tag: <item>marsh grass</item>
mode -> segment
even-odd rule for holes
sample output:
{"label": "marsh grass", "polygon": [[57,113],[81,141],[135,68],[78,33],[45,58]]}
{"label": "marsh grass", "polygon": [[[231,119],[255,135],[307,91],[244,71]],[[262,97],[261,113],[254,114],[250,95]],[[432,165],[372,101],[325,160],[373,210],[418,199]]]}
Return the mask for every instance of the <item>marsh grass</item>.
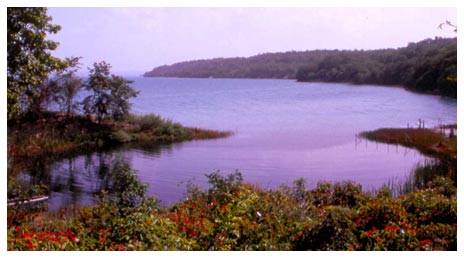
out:
{"label": "marsh grass", "polygon": [[[457,137],[454,131],[457,127],[457,124],[438,127],[437,129],[414,128],[385,128],[361,133],[361,136],[373,141],[391,144],[396,144],[417,149],[423,154],[431,157],[416,165],[405,179],[394,178],[385,183],[384,187],[391,189],[393,196],[399,196],[425,189],[430,186],[434,179],[438,177],[449,179],[456,187],[457,177]],[[444,129],[449,129],[450,133],[445,133]],[[379,191],[375,189],[373,192]]]}
{"label": "marsh grass", "polygon": [[126,135],[118,134],[122,137],[116,137],[113,139],[120,139],[128,142],[130,138],[134,141],[147,142],[158,142],[163,143],[178,142],[188,140],[211,139],[228,137],[232,133],[223,131],[219,131],[185,127],[181,124],[168,119],[164,119],[156,114],[136,115],[131,114],[124,123],[120,124],[119,126],[123,132],[126,132]]}
{"label": "marsh grass", "polygon": [[435,131],[431,129],[417,128],[383,128],[377,130],[361,133],[361,136],[373,141],[392,144],[397,144],[417,149],[424,154],[439,158],[447,157],[448,158],[456,158],[457,154],[457,139],[456,135],[448,136]]}
{"label": "marsh grass", "polygon": [[[453,179],[450,174],[448,166],[439,160],[435,159],[427,159],[423,161],[418,163],[417,163],[415,167],[411,169],[410,173],[404,178],[393,178],[387,181],[381,188],[386,187],[392,190],[392,196],[400,196],[428,188],[432,183],[435,178],[448,178],[452,182],[456,182],[456,178]],[[375,193],[379,190],[373,190],[372,193]],[[454,183],[455,188],[457,183]]]}
{"label": "marsh grass", "polygon": [[154,114],[142,115],[129,115],[126,120],[116,121],[108,120],[98,123],[90,117],[74,115],[69,116],[59,113],[50,112],[40,118],[23,118],[8,124],[8,157],[14,160],[18,158],[36,158],[46,156],[63,156],[100,149],[131,142],[169,143],[198,139],[208,139],[226,137],[231,133],[195,128],[188,128]]}

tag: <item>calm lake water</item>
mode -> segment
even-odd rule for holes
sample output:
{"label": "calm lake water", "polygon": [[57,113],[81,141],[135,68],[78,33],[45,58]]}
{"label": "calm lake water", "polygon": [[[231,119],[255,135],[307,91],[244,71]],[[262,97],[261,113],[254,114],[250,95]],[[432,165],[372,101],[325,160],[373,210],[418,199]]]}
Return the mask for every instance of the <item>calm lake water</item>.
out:
{"label": "calm lake water", "polygon": [[233,131],[234,135],[226,139],[194,141],[142,149],[129,149],[114,151],[110,153],[97,153],[59,162],[51,166],[49,177],[51,188],[49,207],[53,209],[73,202],[92,203],[94,193],[105,187],[105,176],[99,165],[104,160],[108,160],[111,156],[120,155],[136,170],[142,182],[150,184],[149,193],[156,196],[166,205],[182,198],[186,187],[178,184],[192,179],[203,187],[206,181],[205,174],[219,170],[225,174],[239,170],[246,181],[266,187],[275,188],[284,183],[289,184],[297,178],[306,178],[310,187],[322,180],[334,181],[353,180],[362,184],[365,190],[377,188],[390,180],[403,180],[418,163],[425,158],[413,150],[397,146],[374,143],[355,138],[358,133],[383,127],[399,127],[416,126],[419,119],[423,119],[427,127],[456,122],[457,100],[435,96],[415,94],[400,88],[376,86],[357,86],[346,84],[316,83],[300,83],[288,80],[210,79],[146,78],[135,77],[133,87],[140,91],[139,97],[133,101],[133,113],[155,113],[187,126]]}

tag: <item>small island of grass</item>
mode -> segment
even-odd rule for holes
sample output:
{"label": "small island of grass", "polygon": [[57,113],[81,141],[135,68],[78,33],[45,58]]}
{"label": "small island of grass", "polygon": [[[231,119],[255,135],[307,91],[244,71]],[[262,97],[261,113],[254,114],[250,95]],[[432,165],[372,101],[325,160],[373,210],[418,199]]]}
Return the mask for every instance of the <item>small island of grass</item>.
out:
{"label": "small island of grass", "polygon": [[443,126],[434,129],[420,128],[383,128],[371,131],[361,133],[361,136],[371,140],[386,143],[403,145],[403,146],[415,148],[425,155],[427,155],[438,158],[445,158],[456,159],[457,155],[457,138],[456,134],[457,124],[452,125]]}

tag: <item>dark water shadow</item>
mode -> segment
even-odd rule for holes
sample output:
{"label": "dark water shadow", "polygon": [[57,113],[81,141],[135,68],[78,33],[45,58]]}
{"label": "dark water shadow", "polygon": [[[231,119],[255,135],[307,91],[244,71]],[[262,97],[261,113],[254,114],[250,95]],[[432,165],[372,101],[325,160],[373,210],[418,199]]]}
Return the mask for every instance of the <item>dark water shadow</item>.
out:
{"label": "dark water shadow", "polygon": [[[10,163],[8,169],[11,170],[8,174],[15,174],[18,181],[26,188],[36,185],[43,185],[47,187],[46,193],[49,197],[48,203],[49,211],[55,211],[63,207],[71,205],[91,205],[96,203],[95,197],[103,191],[111,191],[114,185],[113,175],[112,171],[116,170],[116,166],[124,165],[129,167],[129,162],[114,162],[118,159],[124,160],[123,153],[130,151],[140,151],[149,154],[154,157],[158,156],[165,151],[170,152],[175,145],[177,149],[183,144],[135,144],[131,143],[116,147],[103,149],[82,155],[80,153],[57,158],[51,157],[42,157],[34,159],[26,159],[18,163]],[[130,155],[126,158],[130,159]]]}

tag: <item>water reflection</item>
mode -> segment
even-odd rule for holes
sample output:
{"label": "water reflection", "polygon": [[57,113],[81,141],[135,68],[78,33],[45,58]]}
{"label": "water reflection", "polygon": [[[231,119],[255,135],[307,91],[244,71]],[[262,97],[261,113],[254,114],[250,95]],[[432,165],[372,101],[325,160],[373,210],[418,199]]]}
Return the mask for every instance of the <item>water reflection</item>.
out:
{"label": "water reflection", "polygon": [[53,211],[65,206],[73,204],[86,205],[90,205],[95,203],[95,196],[99,194],[104,190],[110,190],[115,187],[114,176],[113,172],[121,165],[130,167],[130,165],[134,151],[151,155],[152,156],[158,156],[163,152],[172,152],[172,145],[147,144],[145,145],[126,145],[117,149],[91,153],[75,157],[66,158],[54,163],[50,158],[27,159],[8,168],[10,173],[17,173],[13,171],[19,171],[18,179],[28,185],[44,185],[48,186],[49,198],[49,210]]}
{"label": "water reflection", "polygon": [[432,125],[440,119],[439,124],[456,123],[456,101],[435,96],[414,94],[397,88],[364,86],[360,87],[344,84],[299,83],[287,80],[172,79],[155,78],[132,78],[135,82],[133,86],[142,92],[134,103],[132,111],[137,113],[155,113],[188,126],[220,130],[230,130],[235,132],[234,136],[224,139],[197,141],[168,145],[128,145],[116,150],[99,152],[63,160],[51,165],[46,160],[28,161],[27,169],[19,169],[32,184],[45,184],[50,186],[50,208],[73,203],[91,204],[94,200],[94,195],[111,185],[111,159],[119,154],[136,171],[141,181],[150,184],[148,194],[157,196],[166,204],[180,200],[185,190],[185,186],[178,186],[179,182],[186,182],[194,177],[200,186],[206,184],[205,174],[219,170],[224,173],[241,172],[246,182],[259,184],[264,187],[276,188],[283,183],[290,184],[295,178],[307,178],[310,187],[322,180],[336,181],[353,180],[362,184],[365,190],[380,187],[391,179],[402,180],[424,157],[414,150],[397,146],[357,140],[354,135],[362,131],[388,127],[404,127],[412,125],[420,119],[425,120],[427,125]]}
{"label": "water reflection", "polygon": [[[237,169],[242,172],[245,181],[258,184],[264,187],[276,188],[283,183],[290,183],[297,178],[307,178],[311,188],[320,180],[336,181],[353,180],[361,183],[365,190],[378,188],[394,177],[403,182],[409,173],[423,157],[416,151],[399,146],[376,143],[356,138],[354,143],[316,150],[312,150],[303,155],[299,155],[300,152],[252,149],[223,148],[226,140],[197,141],[168,145],[126,145],[116,150],[93,153],[63,160],[50,165],[38,160],[33,168],[24,172],[30,176],[31,184],[49,184],[49,210],[56,210],[64,206],[72,204],[90,205],[95,203],[95,195],[114,187],[113,173],[116,159],[120,157],[126,165],[135,170],[141,182],[149,185],[148,194],[159,198],[165,205],[181,200],[185,191],[185,185],[179,185],[180,182],[187,182],[193,178],[200,187],[206,187],[205,174],[220,170],[224,173],[232,173]],[[323,161],[329,154],[335,162],[329,163]]]}

